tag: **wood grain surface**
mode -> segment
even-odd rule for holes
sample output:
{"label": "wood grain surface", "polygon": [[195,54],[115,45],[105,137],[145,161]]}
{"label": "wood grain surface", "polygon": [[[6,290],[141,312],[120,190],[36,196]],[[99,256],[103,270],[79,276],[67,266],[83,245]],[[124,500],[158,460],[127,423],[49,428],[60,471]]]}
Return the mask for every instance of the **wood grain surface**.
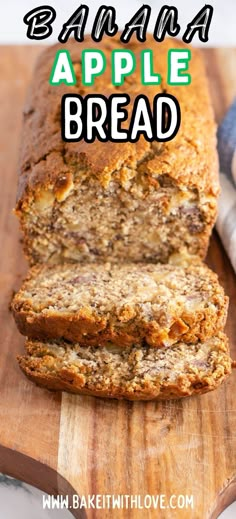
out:
{"label": "wood grain surface", "polygon": [[[0,397],[0,470],[34,485],[50,493],[75,494],[166,494],[167,499],[173,494],[194,494],[194,509],[78,511],[74,510],[74,517],[103,518],[214,519],[236,496],[236,378],[234,373],[227,382],[212,394],[177,401],[156,403],[120,402],[61,394],[54,394],[36,387],[21,374],[15,358],[18,353],[23,351],[23,339],[17,331],[8,307],[13,291],[17,289],[27,267],[22,254],[17,220],[11,212],[15,202],[17,158],[20,132],[22,107],[34,60],[41,49],[35,46],[0,47],[1,76],[0,81],[0,109],[1,117],[0,140],[1,183],[0,190],[1,204],[0,235],[1,239],[0,270]],[[235,95],[236,87],[236,49],[208,50],[204,51],[216,116],[219,121]],[[207,261],[219,275],[221,282],[230,298],[230,307],[227,327],[233,359],[236,359],[236,289],[235,276],[218,238],[213,236]]]}

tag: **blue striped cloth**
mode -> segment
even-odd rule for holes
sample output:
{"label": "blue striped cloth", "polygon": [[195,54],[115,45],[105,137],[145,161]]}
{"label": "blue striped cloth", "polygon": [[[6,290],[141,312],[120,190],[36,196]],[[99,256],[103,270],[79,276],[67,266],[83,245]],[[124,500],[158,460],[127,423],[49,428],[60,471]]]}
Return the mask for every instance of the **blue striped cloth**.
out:
{"label": "blue striped cloth", "polygon": [[218,148],[220,163],[220,176],[221,192],[218,209],[218,216],[216,224],[216,228],[220,236],[225,249],[231,261],[233,267],[236,273],[236,98],[218,129]]}

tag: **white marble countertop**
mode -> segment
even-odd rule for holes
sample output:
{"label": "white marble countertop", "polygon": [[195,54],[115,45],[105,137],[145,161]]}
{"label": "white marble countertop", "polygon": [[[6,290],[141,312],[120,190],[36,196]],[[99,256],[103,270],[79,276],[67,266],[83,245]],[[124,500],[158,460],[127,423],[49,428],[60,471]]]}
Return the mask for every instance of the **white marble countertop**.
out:
{"label": "white marble countertop", "polygon": [[[31,486],[16,480],[0,474],[0,519],[26,519],[73,519],[71,514],[67,509],[57,510],[44,510],[42,504],[42,492],[39,490]],[[236,515],[236,501],[217,518],[220,519],[235,519]],[[110,517],[112,518],[112,511]],[[205,519],[209,518],[201,518]]]}

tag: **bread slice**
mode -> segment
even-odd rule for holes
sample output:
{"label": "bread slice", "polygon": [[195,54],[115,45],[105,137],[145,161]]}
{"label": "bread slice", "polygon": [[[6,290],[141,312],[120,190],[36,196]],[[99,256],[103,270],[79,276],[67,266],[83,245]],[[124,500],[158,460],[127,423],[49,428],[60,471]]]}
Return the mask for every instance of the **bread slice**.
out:
{"label": "bread slice", "polygon": [[78,265],[36,266],[32,268],[20,291],[15,296],[12,303],[13,313],[20,332],[28,337],[42,340],[62,338],[88,346],[103,346],[110,342],[121,347],[128,347],[133,344],[139,344],[143,342],[155,347],[167,347],[181,340],[187,344],[205,340],[223,329],[226,318],[228,300],[219,284],[217,276],[199,261],[197,264],[187,267],[157,264],[132,264]]}
{"label": "bread slice", "polygon": [[181,342],[170,348],[162,349],[135,345],[122,349],[113,345],[102,348],[96,347],[81,347],[78,343],[73,345],[64,341],[45,343],[34,341],[26,342],[27,355],[18,359],[21,368],[28,378],[40,385],[52,390],[68,391],[74,393],[115,398],[125,398],[131,400],[167,399],[184,397],[213,390],[222,383],[231,370],[231,360],[229,356],[227,338],[222,332],[203,343],[187,345]]}

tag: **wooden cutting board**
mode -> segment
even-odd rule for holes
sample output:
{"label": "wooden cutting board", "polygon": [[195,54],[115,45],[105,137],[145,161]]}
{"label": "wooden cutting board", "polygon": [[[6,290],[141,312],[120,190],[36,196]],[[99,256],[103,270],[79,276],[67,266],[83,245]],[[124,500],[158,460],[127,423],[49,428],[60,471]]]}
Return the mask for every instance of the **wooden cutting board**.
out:
{"label": "wooden cutting board", "polygon": [[[0,110],[1,115],[0,142],[1,181],[0,188],[1,205],[0,236],[1,240],[0,277],[0,470],[34,485],[49,493],[80,494],[165,494],[167,499],[174,494],[192,494],[194,498],[194,509],[131,510],[84,512],[74,511],[75,517],[103,518],[214,519],[236,496],[236,378],[234,374],[221,388],[209,395],[171,402],[130,403],[51,393],[36,387],[23,376],[19,369],[15,358],[18,353],[23,351],[23,339],[17,331],[8,307],[13,291],[18,288],[26,266],[22,254],[17,221],[11,211],[14,206],[16,190],[16,168],[21,122],[21,111],[34,60],[39,51],[40,47],[1,47]],[[208,69],[217,120],[219,121],[232,100],[236,90],[236,50],[225,49],[219,50],[211,49],[204,52]],[[236,358],[236,287],[235,276],[218,238],[214,236],[211,243],[208,259],[210,265],[219,274],[221,282],[230,298],[230,308],[227,328],[233,358]]]}

